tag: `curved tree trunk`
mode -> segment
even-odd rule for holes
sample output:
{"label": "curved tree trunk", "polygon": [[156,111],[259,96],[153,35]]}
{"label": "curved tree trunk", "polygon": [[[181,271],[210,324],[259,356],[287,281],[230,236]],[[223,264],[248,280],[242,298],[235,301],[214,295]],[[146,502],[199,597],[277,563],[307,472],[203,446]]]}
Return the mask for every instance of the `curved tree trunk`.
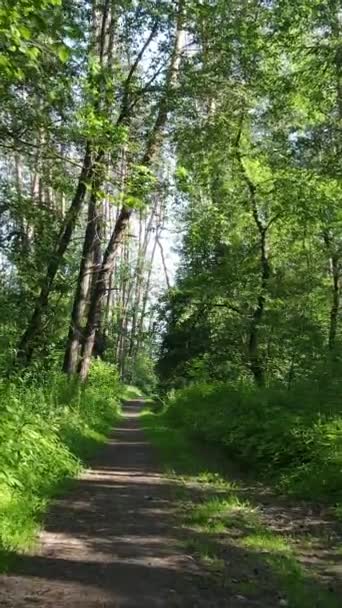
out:
{"label": "curved tree trunk", "polygon": [[236,153],[237,159],[244,179],[248,188],[252,214],[259,237],[260,265],[260,283],[256,306],[252,314],[249,331],[248,348],[249,365],[255,381],[257,385],[262,386],[265,384],[265,366],[260,353],[259,337],[260,331],[260,326],[263,320],[271,270],[268,255],[267,233],[271,223],[277,218],[274,218],[266,224],[261,216],[257,200],[257,190],[255,185],[249,176],[243,161],[240,148],[240,143],[242,131],[242,122],[237,137]]}
{"label": "curved tree trunk", "polygon": [[98,255],[100,222],[101,220],[98,208],[98,190],[102,182],[102,176],[103,170],[101,164],[103,154],[98,153],[97,162],[97,177],[93,179],[91,195],[89,201],[87,223],[80,266],[76,290],[73,305],[67,343],[62,370],[68,374],[76,374],[83,335],[82,325],[84,320],[93,274],[99,264]]}
{"label": "curved tree trunk", "polygon": [[54,280],[62,262],[65,253],[68,247],[87,191],[87,187],[91,179],[93,172],[93,165],[90,144],[88,143],[86,149],[81,172],[75,194],[62,226],[57,240],[57,244],[48,264],[45,277],[30,320],[26,329],[20,340],[17,351],[17,361],[23,365],[28,365],[32,357],[38,335],[42,332],[43,317],[47,310],[50,294]]}

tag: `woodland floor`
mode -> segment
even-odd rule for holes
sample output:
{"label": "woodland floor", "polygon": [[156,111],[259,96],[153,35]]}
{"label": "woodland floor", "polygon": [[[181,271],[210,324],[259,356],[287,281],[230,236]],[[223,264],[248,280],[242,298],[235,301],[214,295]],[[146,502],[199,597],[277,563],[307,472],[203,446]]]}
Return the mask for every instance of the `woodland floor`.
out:
{"label": "woodland floor", "polygon": [[[155,452],[140,427],[139,413],[143,402],[135,401],[126,404],[122,420],[107,445],[97,456],[90,467],[63,497],[56,499],[49,512],[36,550],[17,557],[12,573],[0,576],[0,608],[77,608],[109,607],[114,608],[153,608],[157,607],[224,608],[293,606],[280,589],[279,579],[259,548],[240,545],[233,540],[239,535],[238,522],[226,532],[222,530],[214,539],[220,546],[219,560],[204,560],[190,546],[203,546],[207,540],[205,531],[186,523],[185,512],[189,503],[201,505],[203,501],[220,495],[219,489],[162,475]],[[275,534],[291,536],[299,559],[308,574],[308,582],[324,590],[324,600],[315,594],[311,606],[342,606],[342,568],[341,537],[337,525],[323,509],[298,504],[282,503],[260,487],[250,488],[247,483],[240,492],[253,497],[265,525]]]}

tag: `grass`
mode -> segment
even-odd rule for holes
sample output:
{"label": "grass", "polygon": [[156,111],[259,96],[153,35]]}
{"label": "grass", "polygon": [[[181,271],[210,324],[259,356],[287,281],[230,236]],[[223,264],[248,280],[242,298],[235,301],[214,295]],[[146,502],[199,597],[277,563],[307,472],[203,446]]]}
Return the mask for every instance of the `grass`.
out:
{"label": "grass", "polygon": [[312,496],[331,505],[340,505],[336,511],[341,514],[342,494],[342,437],[341,382],[309,383],[303,381],[289,390],[279,387],[258,388],[242,383],[196,383],[174,392],[168,401],[166,417],[174,428],[180,427],[190,436],[204,443],[219,446],[232,459],[242,467],[277,485],[281,492],[310,500]]}
{"label": "grass", "polygon": [[143,425],[152,443],[157,447],[166,473],[179,481],[183,490],[178,493],[179,508],[182,515],[186,550],[194,554],[213,574],[220,584],[229,588],[230,592],[252,601],[274,594],[274,605],[278,605],[280,600],[290,608],[338,608],[341,603],[337,596],[321,584],[315,573],[307,570],[300,561],[297,546],[289,536],[277,532],[266,525],[257,504],[246,498],[246,488],[224,472],[222,464],[216,454],[203,453],[203,447],[188,437],[183,428],[174,428],[167,416],[146,411],[142,415]]}
{"label": "grass", "polygon": [[120,397],[123,401],[127,400],[131,400],[143,398],[143,392],[138,387],[131,385],[124,384],[122,387]]}
{"label": "grass", "polygon": [[31,380],[30,383],[4,384],[0,388],[0,438],[1,442],[0,463],[0,571],[8,570],[13,554],[30,550],[35,544],[44,514],[53,496],[63,491],[73,478],[79,474],[83,465],[100,445],[104,443],[114,421],[119,415],[118,399],[120,389],[115,369],[102,363],[96,363],[92,369],[89,382],[85,388],[69,381],[62,375],[52,375],[45,379],[40,378],[39,384]]}

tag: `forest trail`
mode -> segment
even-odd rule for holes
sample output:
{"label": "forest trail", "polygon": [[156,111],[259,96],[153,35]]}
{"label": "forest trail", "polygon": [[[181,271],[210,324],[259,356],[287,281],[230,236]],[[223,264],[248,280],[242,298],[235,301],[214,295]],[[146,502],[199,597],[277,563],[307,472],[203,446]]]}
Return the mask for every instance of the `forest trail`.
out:
{"label": "forest trail", "polygon": [[[93,608],[97,607],[108,608],[240,608],[244,606],[266,608],[293,606],[281,597],[277,580],[262,559],[260,551],[235,547],[232,538],[243,534],[243,529],[231,528],[230,535],[219,534],[218,539],[223,542],[217,571],[202,560],[189,556],[191,543],[207,544],[207,535],[184,526],[179,506],[186,503],[195,505],[211,498],[212,490],[177,478],[169,479],[163,476],[153,449],[140,426],[139,415],[143,401],[126,402],[123,416],[108,443],[95,458],[91,466],[73,485],[71,490],[55,500],[47,516],[37,549],[19,557],[13,572],[0,576],[0,608]],[[253,494],[269,528],[280,532],[289,531],[293,538],[309,534],[312,539],[318,525],[325,537],[332,534],[331,522],[304,513],[301,507],[277,504],[272,496],[258,494],[255,486]],[[326,587],[333,584],[331,600],[339,594],[341,565],[320,543],[302,557],[316,573],[322,567]],[[328,602],[311,604],[324,607],[340,605]]]}
{"label": "forest trail", "polygon": [[19,557],[14,572],[0,577],[0,608],[27,608],[34,606],[41,608],[85,608],[106,607],[117,608],[190,607],[203,606],[212,607],[227,606],[222,597],[222,603],[205,578],[205,574],[190,556],[183,553],[179,546],[180,531],[174,512],[174,483],[164,479],[157,467],[152,448],[146,440],[138,419],[143,402],[135,401],[126,403],[123,417],[112,438],[87,470],[64,497],[56,499],[48,514],[38,548],[33,552]]}

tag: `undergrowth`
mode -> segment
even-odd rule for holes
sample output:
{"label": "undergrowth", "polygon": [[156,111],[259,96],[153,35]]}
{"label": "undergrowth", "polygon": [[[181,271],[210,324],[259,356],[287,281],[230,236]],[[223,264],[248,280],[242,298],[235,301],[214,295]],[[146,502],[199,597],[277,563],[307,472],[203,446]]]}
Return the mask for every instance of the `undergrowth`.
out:
{"label": "undergrowth", "polygon": [[131,400],[138,399],[143,397],[143,393],[140,388],[137,387],[133,385],[124,384],[122,388],[121,396],[122,400]]}
{"label": "undergrowth", "polygon": [[339,504],[342,500],[342,404],[336,387],[308,385],[301,385],[290,391],[279,389],[258,389],[250,386],[225,384],[203,384],[193,385],[175,392],[169,401],[165,416],[174,428],[183,428],[188,435],[211,444],[222,447],[228,456],[243,465],[247,470],[273,478],[282,492],[316,500],[326,500],[333,504]]}
{"label": "undergrowth", "polygon": [[245,602],[261,605],[260,600],[267,604],[287,606],[291,608],[337,608],[341,605],[336,593],[321,583],[317,574],[304,567],[297,554],[298,546],[289,535],[282,534],[266,525],[253,493],[250,497],[243,484],[231,479],[231,475],[226,471],[215,450],[212,454],[202,449],[200,444],[192,439],[183,427],[175,427],[171,412],[155,413],[146,410],[143,414],[143,425],[148,436],[157,449],[167,474],[182,483],[175,492],[178,498],[179,511],[182,515],[185,548],[204,564],[219,584],[225,588],[227,595]]}
{"label": "undergrowth", "polygon": [[19,381],[13,383],[3,382],[0,387],[0,569],[6,569],[11,553],[29,548],[34,544],[41,519],[49,500],[61,487],[66,480],[75,476],[80,472],[82,465],[97,446],[104,442],[114,420],[119,415],[118,402],[121,389],[115,368],[107,364],[94,362],[87,385],[83,387],[60,374],[48,375],[46,379]]}

